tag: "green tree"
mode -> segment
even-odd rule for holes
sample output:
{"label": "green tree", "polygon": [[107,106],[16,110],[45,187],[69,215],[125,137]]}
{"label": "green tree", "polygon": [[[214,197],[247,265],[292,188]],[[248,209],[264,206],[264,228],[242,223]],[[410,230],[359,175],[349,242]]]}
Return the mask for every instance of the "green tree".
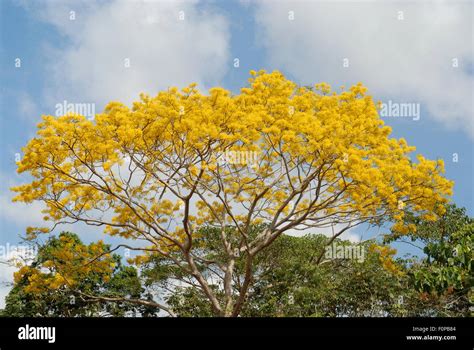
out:
{"label": "green tree", "polygon": [[[407,289],[408,277],[401,271],[387,268],[386,260],[392,258],[383,255],[372,247],[376,246],[372,240],[356,245],[348,241],[338,239],[334,240],[322,235],[309,235],[302,237],[295,237],[284,235],[276,240],[272,246],[260,254],[255,262],[252,273],[255,277],[249,292],[248,299],[242,311],[242,316],[384,316],[399,316],[412,315],[414,308],[408,304],[419,302],[419,294]],[[191,284],[192,276],[184,275],[167,260],[157,256],[142,265],[142,273],[148,285],[157,285],[170,291],[165,300],[178,316],[213,316],[212,310],[203,293]],[[225,264],[225,254],[220,254],[218,248],[220,231],[209,227],[201,228],[202,232],[200,241],[202,262],[210,260]],[[327,259],[325,253],[328,245],[360,249],[362,256],[354,259]],[[245,261],[238,259],[234,267],[235,273],[233,288],[240,289],[245,273]],[[224,300],[225,294],[218,292],[218,286],[210,283],[219,301]],[[253,227],[252,234],[256,235],[264,229],[263,225]],[[213,275],[208,274],[209,281],[213,281]],[[404,265],[396,263],[400,269],[404,269]],[[206,267],[199,266],[203,272]]]}
{"label": "green tree", "polygon": [[473,314],[472,307],[474,304],[474,281],[473,272],[474,261],[473,257],[474,243],[474,223],[469,223],[461,227],[455,232],[445,239],[435,242],[430,242],[425,246],[424,251],[427,256],[420,265],[414,267],[412,273],[414,286],[416,290],[423,292],[424,298],[431,300],[437,307],[438,312],[440,316],[468,316]]}
{"label": "green tree", "polygon": [[[431,305],[426,310],[430,315],[441,316],[468,316],[473,314],[472,307],[474,303],[473,253],[474,247],[474,219],[468,216],[465,208],[459,208],[454,204],[446,205],[446,213],[435,221],[427,221],[409,214],[405,216],[407,225],[412,224],[416,225],[416,231],[408,237],[413,241],[418,241],[424,244],[423,251],[426,255],[422,260],[414,262],[410,269],[409,274],[411,278],[411,288],[420,293],[423,300]],[[390,242],[400,238],[395,231],[386,237],[386,242]]]}
{"label": "green tree", "polygon": [[[125,301],[126,298],[139,298],[143,292],[137,271],[134,267],[122,265],[120,256],[115,254],[108,257],[101,262],[113,263],[113,268],[105,274],[104,269],[90,266],[97,265],[97,261],[86,260],[86,255],[82,256],[78,254],[92,251],[97,252],[97,247],[101,247],[102,251],[106,251],[111,247],[99,243],[83,244],[76,234],[68,232],[63,232],[57,237],[52,237],[43,245],[39,247],[38,252],[31,264],[22,266],[16,276],[15,284],[6,298],[6,304],[2,315],[23,317],[36,316],[98,316],[102,315],[123,316],[128,312],[146,312],[143,306],[138,306]],[[67,274],[61,269],[62,263],[61,258],[67,258],[83,267],[83,273],[75,276],[77,281],[73,283],[60,283]]]}
{"label": "green tree", "polygon": [[[435,222],[418,220],[407,215],[407,225],[415,224],[415,232],[408,237],[423,244],[425,257],[395,258],[396,251],[387,244],[397,239],[396,235],[387,235],[385,243],[377,244],[374,239],[356,244],[339,238],[313,234],[300,237],[281,235],[273,244],[256,256],[249,273],[245,255],[235,254],[232,279],[228,284],[233,290],[227,293],[238,293],[249,274],[253,276],[248,287],[248,295],[242,308],[241,316],[352,317],[382,316],[472,316],[473,290],[473,244],[474,222],[462,209],[452,205],[447,208],[446,213]],[[180,253],[171,250],[167,256],[152,253],[145,259],[140,255],[128,260],[131,265],[123,265],[119,256],[111,253],[110,246],[98,241],[85,246],[74,233],[62,233],[41,246],[35,260],[18,271],[15,285],[8,296],[4,315],[17,316],[82,316],[105,315],[122,316],[129,312],[145,316],[158,316],[158,309],[167,310],[170,315],[185,316],[215,316],[214,312],[205,292],[195,284],[194,276],[176,265],[175,260]],[[229,262],[229,257],[221,248],[221,236],[225,234],[231,244],[236,244],[238,237],[230,226],[223,232],[216,227],[202,226],[198,230],[194,244],[196,248],[196,266],[219,303],[225,304],[226,294],[219,284],[226,276],[222,274]],[[343,251],[356,249],[357,255],[341,256],[328,254],[328,250],[339,248]],[[267,228],[265,224],[250,226],[249,238],[256,237]],[[157,298],[163,301],[163,305],[155,303]],[[77,282],[64,283],[63,278]],[[223,269],[214,269],[209,266],[217,266]],[[69,261],[63,265],[61,258]]]}

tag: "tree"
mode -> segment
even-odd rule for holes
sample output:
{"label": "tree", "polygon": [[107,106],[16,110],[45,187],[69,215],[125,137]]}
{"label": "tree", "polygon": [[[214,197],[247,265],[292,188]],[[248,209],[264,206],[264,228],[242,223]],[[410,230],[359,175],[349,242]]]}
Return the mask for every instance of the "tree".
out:
{"label": "tree", "polygon": [[[147,311],[144,306],[122,301],[131,298],[139,298],[143,293],[136,269],[130,266],[123,266],[120,261],[121,256],[106,254],[96,260],[98,253],[107,251],[110,247],[98,241],[85,246],[75,233],[63,232],[57,237],[52,237],[38,249],[38,253],[31,263],[22,264],[19,270],[15,274],[15,284],[7,296],[5,309],[3,313],[7,316],[27,317],[38,316],[98,316],[102,315],[122,316],[129,312],[143,313]],[[88,296],[94,294],[94,299]]]}
{"label": "tree", "polygon": [[[364,250],[363,254],[357,258],[326,256],[318,262],[320,254],[330,248],[327,243],[332,238],[321,235],[310,234],[302,237],[280,236],[275,242],[256,257],[253,268],[253,273],[255,281],[249,291],[247,301],[242,310],[241,315],[255,317],[335,317],[348,316],[355,317],[446,316],[445,304],[430,298],[417,288],[416,281],[413,277],[422,261],[415,259],[394,258],[396,251],[388,246],[378,244],[373,240],[357,243],[337,239],[332,242],[336,248]],[[184,281],[193,277],[181,275],[179,270],[171,268],[169,263],[162,259],[150,260],[141,267],[142,276],[146,276],[144,283],[170,289],[165,301],[177,316],[204,317],[212,316],[212,310],[204,293],[195,286],[184,283],[173,286],[173,281]],[[205,234],[201,235],[204,257],[216,257],[216,243],[218,243],[219,231],[213,228],[205,228]],[[245,274],[243,261],[236,261],[235,273],[237,276]],[[225,299],[225,295],[216,291],[217,298],[221,302]],[[233,286],[238,291],[239,285]]]}
{"label": "tree", "polygon": [[437,220],[427,220],[421,217],[415,215],[409,211],[406,211],[404,217],[404,225],[407,226],[417,227],[408,235],[404,236],[393,229],[390,234],[386,235],[384,241],[388,243],[395,241],[400,238],[408,238],[412,241],[419,241],[424,244],[437,243],[448,240],[459,231],[464,229],[468,225],[474,223],[474,219],[470,218],[466,213],[466,209],[458,207],[453,203],[445,205],[445,212],[439,216]]}
{"label": "tree", "polygon": [[[458,255],[461,262],[465,262],[461,273],[451,273],[452,265],[442,266],[442,260],[394,259],[395,250],[388,246],[376,244],[374,240],[357,243],[336,239],[332,243],[339,248],[362,249],[363,255],[341,258],[325,256],[318,264],[319,253],[328,249],[327,242],[332,238],[320,235],[308,235],[301,237],[282,235],[271,245],[257,256],[254,265],[255,281],[249,291],[248,299],[241,312],[241,316],[266,317],[270,316],[325,317],[350,316],[354,317],[407,316],[469,316],[472,293],[472,276],[472,256]],[[41,279],[27,279],[33,273],[25,273],[17,282],[7,297],[5,316],[98,316],[103,315],[122,316],[130,312],[136,315],[149,316],[157,315],[155,308],[129,302],[130,297],[145,296],[147,290],[160,290],[168,292],[164,301],[174,315],[190,317],[207,317],[213,315],[211,306],[202,290],[185,282],[192,280],[192,275],[185,275],[168,260],[156,256],[141,265],[139,277],[135,268],[118,265],[108,283],[93,273],[82,279],[81,283],[73,286],[66,284],[60,289],[53,290],[46,288],[39,293],[29,291],[31,287],[43,286],[48,278],[55,278],[56,271],[44,272],[51,245],[56,246],[58,239],[53,237],[42,247],[34,262],[28,265],[28,270],[39,269],[43,271]],[[218,259],[219,229],[202,227],[199,239],[203,257]],[[76,256],[79,249],[75,245],[65,244],[64,238],[59,240],[62,254],[67,250]],[[237,261],[235,272],[240,277],[244,272],[242,261]],[[225,295],[213,288],[220,303],[225,299]],[[455,289],[445,282],[447,277],[460,286]],[[77,236],[69,233],[62,233],[60,237],[67,236],[78,242]],[[472,240],[472,230],[468,236],[464,231],[463,237]],[[99,296],[95,300],[87,296],[95,293]],[[256,227],[255,235],[265,227]],[[114,260],[120,261],[119,256],[113,256]],[[87,258],[81,265],[89,264]],[[456,279],[461,274],[464,278]]]}
{"label": "tree", "polygon": [[424,250],[427,255],[425,261],[414,269],[413,277],[416,290],[422,291],[425,299],[432,299],[440,311],[437,313],[441,316],[472,316],[473,312],[472,307],[474,304],[474,279],[473,275],[474,267],[474,258],[473,254],[474,246],[474,224],[472,223],[464,226],[458,231],[453,234],[448,240],[435,243],[429,243]]}
{"label": "tree", "polygon": [[[52,227],[29,228],[29,236],[51,231],[60,222],[79,222],[104,227],[105,234],[118,235],[131,241],[127,248],[142,252],[144,260],[157,256],[172,260],[174,266],[191,277],[209,302],[213,315],[234,316],[240,315],[253,281],[253,267],[256,256],[289,230],[335,227],[333,240],[349,229],[360,224],[380,225],[385,222],[394,222],[394,229],[407,235],[413,227],[402,224],[406,209],[418,216],[434,221],[442,211],[453,184],[442,176],[444,162],[427,160],[419,154],[414,162],[409,155],[414,149],[403,140],[389,139],[390,130],[379,118],[376,105],[361,84],[340,93],[332,93],[328,84],[317,84],[314,90],[298,86],[278,72],[268,73],[251,71],[250,85],[234,96],[222,88],[211,88],[208,95],[199,94],[195,84],[180,90],[172,88],[153,97],[145,95],[130,108],[118,102],[112,102],[91,121],[80,115],[44,116],[36,136],[24,149],[24,156],[18,164],[18,171],[30,173],[34,181],[12,189],[18,193],[14,200],[26,202],[41,201],[46,205],[45,219],[53,223]],[[226,257],[224,263],[203,259],[197,246],[198,230],[204,223],[219,230],[220,254]],[[243,261],[245,274],[236,278],[235,269],[238,258]],[[265,223],[265,230],[255,236],[251,235],[251,226]],[[216,295],[221,293],[225,296],[221,302]]]}
{"label": "tree", "polygon": [[[249,291],[248,300],[240,315],[255,317],[282,316],[300,317],[375,316],[402,315],[404,306],[399,296],[406,294],[406,285],[398,272],[386,268],[387,257],[383,257],[376,249],[372,249],[376,244],[372,241],[363,242],[356,245],[348,241],[336,239],[333,243],[339,247],[355,247],[365,251],[360,259],[333,258],[329,259],[324,258],[317,264],[319,253],[326,250],[329,237],[311,234],[301,237],[283,235],[276,239],[274,243],[257,256],[254,265],[255,282]],[[167,301],[178,316],[208,316],[212,314],[205,297],[196,287],[184,286],[176,290]],[[236,269],[236,273],[244,273],[241,263]],[[212,237],[211,233],[204,237]]]}
{"label": "tree", "polygon": [[[465,208],[459,208],[453,204],[449,204],[445,213],[437,221],[433,222],[415,218],[411,215],[407,215],[406,220],[415,223],[417,228],[417,233],[411,236],[412,241],[418,239],[425,243],[423,250],[426,256],[422,261],[414,265],[411,269],[411,276],[414,289],[422,293],[424,298],[432,304],[433,313],[438,316],[468,316],[473,314],[472,307],[474,303],[474,280],[473,276],[474,266],[474,220],[466,214]],[[389,240],[395,237],[389,236]]]}

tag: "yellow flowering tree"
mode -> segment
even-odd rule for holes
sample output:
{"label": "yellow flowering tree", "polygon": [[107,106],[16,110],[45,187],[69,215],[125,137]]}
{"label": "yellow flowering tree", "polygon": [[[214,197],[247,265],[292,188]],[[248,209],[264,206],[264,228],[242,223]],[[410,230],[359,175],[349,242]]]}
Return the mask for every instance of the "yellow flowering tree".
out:
{"label": "yellow flowering tree", "polygon": [[42,261],[31,264],[19,264],[19,270],[14,273],[14,281],[17,285],[22,280],[27,279],[28,283],[24,289],[25,293],[40,293],[53,290],[57,290],[66,287],[72,287],[93,275],[102,280],[107,282],[110,278],[116,264],[110,253],[108,253],[106,245],[101,241],[87,245],[82,245],[74,235],[62,233],[57,239],[51,240],[49,245],[42,247],[40,255]]}
{"label": "yellow flowering tree", "polygon": [[[18,164],[18,173],[28,172],[33,178],[30,183],[13,188],[18,194],[14,200],[25,202],[42,201],[46,206],[45,219],[55,224],[63,222],[79,222],[103,227],[106,234],[117,235],[130,240],[131,249],[144,252],[137,260],[142,262],[156,255],[165,257],[194,278],[190,283],[197,285],[209,300],[216,315],[235,316],[239,314],[252,282],[254,256],[287,231],[336,227],[334,239],[350,228],[363,223],[377,225],[393,221],[393,228],[402,234],[409,234],[415,227],[404,225],[405,211],[432,221],[442,214],[453,184],[443,177],[443,162],[429,160],[420,155],[413,159],[409,155],[415,150],[402,139],[389,138],[391,129],[379,118],[376,105],[361,83],[337,94],[325,83],[302,88],[278,73],[252,72],[248,86],[235,96],[223,88],[211,88],[208,94],[201,94],[194,83],[181,90],[171,88],[152,97],[145,95],[130,108],[118,102],[109,103],[103,113],[90,120],[80,115],[44,116],[37,133],[24,149],[24,156]],[[217,260],[205,259],[200,253],[198,228],[204,225],[220,229],[221,253],[226,259]],[[249,233],[253,225],[264,225],[265,229],[255,236]],[[243,264],[245,273],[235,276],[234,269],[236,262]],[[46,232],[50,228],[29,228],[29,235]]]}

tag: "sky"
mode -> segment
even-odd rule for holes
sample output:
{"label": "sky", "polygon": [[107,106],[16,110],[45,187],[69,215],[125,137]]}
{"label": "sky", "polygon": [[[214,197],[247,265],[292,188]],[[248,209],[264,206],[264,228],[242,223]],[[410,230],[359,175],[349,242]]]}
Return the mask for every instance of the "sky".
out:
{"label": "sky", "polygon": [[[100,114],[107,101],[118,100],[128,104],[137,99],[141,91],[152,95],[171,86],[183,87],[195,81],[203,91],[217,85],[236,93],[247,84],[250,70],[278,70],[302,86],[328,81],[336,90],[362,81],[376,101],[381,101],[388,109],[383,119],[393,130],[392,136],[404,138],[428,159],[444,159],[447,177],[455,182],[453,201],[473,215],[474,134],[473,95],[473,3],[469,1],[222,1],[127,1],[123,0],[97,1],[25,1],[1,0],[0,5],[0,150],[0,247],[4,248],[3,260],[16,253],[6,247],[18,244],[27,226],[40,225],[42,221],[41,206],[38,202],[28,205],[11,203],[10,187],[28,181],[27,177],[16,173],[15,158],[21,155],[21,148],[33,137],[41,115],[55,115],[58,103],[88,103]],[[0,264],[0,308],[14,269]],[[86,242],[103,238],[102,232],[80,225],[73,228]],[[393,107],[408,106],[406,116],[397,116]],[[353,229],[351,235],[360,236],[363,232]]]}

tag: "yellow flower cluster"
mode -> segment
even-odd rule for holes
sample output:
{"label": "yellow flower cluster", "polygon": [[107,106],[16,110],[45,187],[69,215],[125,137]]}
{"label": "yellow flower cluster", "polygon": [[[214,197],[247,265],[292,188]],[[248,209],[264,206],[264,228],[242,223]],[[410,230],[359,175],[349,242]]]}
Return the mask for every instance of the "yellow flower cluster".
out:
{"label": "yellow flower cluster", "polygon": [[[318,206],[320,216],[390,219],[396,222],[395,228],[404,234],[414,229],[403,224],[404,213],[408,210],[431,219],[442,213],[453,184],[443,177],[444,165],[441,160],[429,160],[420,155],[413,160],[409,154],[415,150],[402,139],[389,138],[391,130],[379,117],[376,105],[360,83],[341,93],[332,92],[329,84],[318,84],[311,88],[298,86],[278,72],[252,72],[248,85],[236,96],[222,88],[214,88],[202,95],[193,84],[180,91],[174,87],[153,97],[145,95],[130,108],[118,102],[109,103],[104,112],[91,121],[79,115],[44,116],[36,136],[24,149],[24,156],[18,164],[18,172],[28,172],[34,177],[33,182],[13,188],[18,194],[14,200],[26,202],[43,200],[48,208],[45,213],[49,220],[57,221],[65,217],[86,220],[85,212],[92,215],[99,210],[112,209],[116,214],[105,230],[109,233],[134,238],[147,232],[159,232],[163,224],[184,214],[176,193],[198,192],[210,201],[197,207],[198,215],[190,218],[191,224],[215,222],[237,205],[250,209],[258,197],[252,221],[271,221],[272,215],[291,213],[290,206],[278,210],[297,189],[306,191],[304,196],[295,202],[294,219],[301,217],[308,208]],[[220,162],[218,154],[232,151],[258,153],[257,165],[251,169],[245,164],[229,164]],[[229,222],[244,224],[247,220],[246,215],[235,215]],[[124,174],[133,170],[140,180],[131,182]],[[174,199],[165,199],[163,192],[170,193],[169,186],[174,188]],[[311,175],[314,179],[310,185],[304,181]],[[320,197],[316,203],[311,202],[316,195]],[[307,219],[316,218],[313,212]]]}
{"label": "yellow flower cluster", "polygon": [[53,246],[48,246],[47,251],[42,253],[47,255],[47,259],[39,264],[31,265],[22,265],[14,274],[14,283],[27,280],[24,291],[28,293],[39,293],[64,287],[72,288],[78,283],[86,279],[88,275],[93,274],[103,281],[107,281],[110,279],[115,266],[114,260],[107,251],[106,247],[102,241],[95,242],[88,245],[79,244],[70,237],[64,235],[59,238],[59,242]]}
{"label": "yellow flower cluster", "polygon": [[388,246],[382,246],[374,244],[369,246],[369,251],[379,254],[379,259],[384,269],[389,272],[396,275],[402,275],[404,274],[400,267],[394,262],[393,258],[397,251],[395,249]]}

